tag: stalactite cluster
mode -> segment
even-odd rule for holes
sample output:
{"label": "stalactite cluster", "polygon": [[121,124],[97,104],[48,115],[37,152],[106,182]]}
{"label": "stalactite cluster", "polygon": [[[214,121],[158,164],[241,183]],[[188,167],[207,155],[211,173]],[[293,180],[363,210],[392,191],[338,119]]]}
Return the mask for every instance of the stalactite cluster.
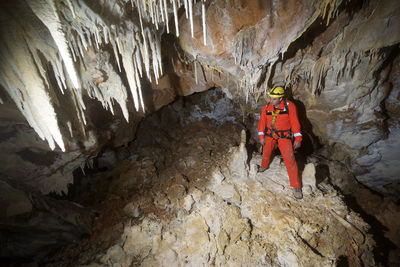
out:
{"label": "stalactite cluster", "polygon": [[[99,100],[105,109],[109,109],[114,115],[113,102],[119,103],[125,118],[129,122],[129,114],[127,104],[128,94],[126,88],[120,82],[113,88],[105,88],[96,84],[87,73],[85,55],[88,49],[93,49],[98,52],[103,51],[104,47],[111,46],[120,73],[124,67],[136,111],[145,111],[141,82],[145,72],[147,79],[157,81],[163,73],[161,57],[161,35],[165,30],[169,33],[169,16],[173,13],[176,30],[174,34],[179,35],[178,10],[184,6],[186,17],[190,20],[193,37],[193,6],[197,0],[162,0],[100,1],[96,3],[83,0],[27,0],[27,7],[22,0],[14,4],[4,4],[0,15],[8,22],[1,25],[1,33],[4,40],[0,46],[1,67],[0,84],[4,87],[28,121],[42,139],[46,139],[53,150],[56,144],[64,151],[65,147],[60,128],[60,121],[54,106],[59,105],[54,93],[50,75],[46,70],[47,63],[51,66],[57,86],[63,94],[68,91],[75,106],[77,117],[80,124],[71,126],[71,121],[67,121],[65,126],[72,132],[72,128],[84,129],[87,122],[85,115],[86,106],[83,100],[83,94],[85,90],[88,96]],[[204,43],[206,43],[205,0],[201,0],[203,25]],[[133,10],[132,17],[128,17],[127,8],[130,4]],[[21,18],[18,18],[18,10],[26,10]],[[94,5],[102,6],[98,11]]]}
{"label": "stalactite cluster", "polygon": [[[263,58],[263,60],[259,60],[259,56],[254,53],[254,48],[257,37],[257,28],[259,25],[256,26],[240,29],[233,38],[232,43],[232,54],[235,64],[239,66],[243,71],[242,77],[238,77],[239,84],[239,88],[243,88],[242,92],[245,97],[246,101],[253,100],[256,102],[262,92],[265,95],[272,82],[273,76],[272,70],[278,65],[284,63],[283,60],[286,52],[291,43],[281,46],[275,55]],[[326,25],[329,25],[333,18],[337,16],[339,8],[343,1],[341,0],[327,0],[319,3],[316,14],[318,15],[310,19],[309,24],[303,31],[296,33],[299,34],[290,41],[295,42],[304,32],[319,16],[325,21]],[[321,61],[321,70],[329,68],[329,65],[323,66]],[[291,83],[286,81],[281,81],[281,85],[288,85]],[[321,79],[319,79],[320,83],[316,85],[321,90]],[[262,66],[256,64],[262,62]],[[318,74],[323,76],[323,73]],[[267,46],[269,40],[267,39]]]}

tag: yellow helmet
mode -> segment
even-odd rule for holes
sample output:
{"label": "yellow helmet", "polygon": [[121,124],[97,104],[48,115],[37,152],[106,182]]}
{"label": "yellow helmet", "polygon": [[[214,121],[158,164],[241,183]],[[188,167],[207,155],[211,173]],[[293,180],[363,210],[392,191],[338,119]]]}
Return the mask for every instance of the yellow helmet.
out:
{"label": "yellow helmet", "polygon": [[283,97],[285,92],[284,93],[284,88],[280,86],[278,86],[273,88],[272,88],[269,93],[269,96],[272,98],[278,98]]}

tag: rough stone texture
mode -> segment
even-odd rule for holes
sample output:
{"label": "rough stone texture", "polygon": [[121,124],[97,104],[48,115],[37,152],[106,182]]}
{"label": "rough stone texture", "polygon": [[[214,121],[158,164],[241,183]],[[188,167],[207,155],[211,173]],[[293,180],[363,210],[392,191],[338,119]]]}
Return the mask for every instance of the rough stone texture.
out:
{"label": "rough stone texture", "polygon": [[[393,144],[398,138],[398,112],[391,112],[397,110],[398,96],[398,76],[399,2],[394,0],[376,1],[362,4],[357,1],[317,1],[313,0],[279,1],[230,1],[215,0],[206,2],[207,47],[202,42],[201,3],[194,4],[194,39],[190,37],[189,22],[182,11],[179,20],[181,33],[177,42],[169,35],[164,35],[162,42],[165,75],[157,82],[142,78],[142,85],[147,111],[154,111],[173,101],[177,95],[187,95],[220,85],[228,97],[249,101],[245,111],[251,114],[258,113],[263,103],[262,97],[266,89],[275,84],[284,84],[306,109],[305,115],[313,127],[304,127],[306,135],[317,136],[321,142],[332,146],[329,154],[332,159],[345,162],[347,167],[355,173],[358,180],[380,192],[393,194],[392,185],[398,184],[397,156],[386,144]],[[114,146],[122,146],[133,138],[135,129],[141,113],[134,114],[125,75],[131,73],[120,73],[113,51],[116,44],[101,42],[98,48],[93,45],[76,55],[78,69],[86,93],[66,89],[65,96],[57,88],[56,77],[45,77],[50,81],[49,88],[45,88],[55,106],[66,149],[69,153],[61,154],[59,150],[52,154],[33,132],[20,126],[28,124],[21,119],[11,99],[3,89],[0,93],[3,125],[0,130],[1,135],[5,136],[1,157],[6,166],[3,171],[3,176],[30,176],[30,181],[21,181],[47,192],[54,191],[65,192],[68,184],[72,182],[71,172],[98,154],[105,142],[112,142]],[[117,1],[112,9],[106,0],[102,10],[97,6],[83,2],[75,10],[80,20],[73,20],[71,11],[60,5],[59,10],[63,15],[63,22],[95,31],[90,21],[97,19],[102,23],[120,25],[120,39],[129,38],[130,28],[135,28],[137,20],[126,21],[136,14],[126,1]],[[18,1],[15,5],[5,4],[1,6],[19,20],[31,21],[22,28],[29,38],[32,51],[36,48],[54,61],[57,56],[51,34],[23,1]],[[50,161],[44,164],[29,161],[29,155],[48,157]],[[87,106],[86,115],[72,107],[84,100]],[[68,31],[66,35],[74,46],[78,37]],[[9,20],[4,29],[4,34],[17,21]],[[115,117],[106,112],[100,112],[100,102],[104,108],[114,113]],[[130,114],[130,125],[123,121]],[[45,66],[50,74],[53,66]],[[88,122],[87,127],[83,125],[84,116]],[[86,101],[87,97],[101,101],[90,100]],[[114,100],[120,105],[111,105]],[[103,34],[104,29],[97,29]]]}
{"label": "rough stone texture", "polygon": [[[202,66],[199,77],[199,83],[203,86],[211,81],[225,89],[231,97],[237,97],[248,100],[251,104],[248,111],[258,113],[264,103],[260,100],[266,89],[273,85],[286,85],[291,95],[305,108],[304,117],[311,122],[311,127],[303,119],[303,128],[306,135],[317,135],[322,143],[331,146],[329,157],[346,163],[346,167],[353,171],[360,182],[381,192],[388,194],[394,193],[389,188],[398,183],[399,165],[397,152],[398,115],[385,110],[396,109],[398,85],[398,54],[400,10],[399,2],[388,0],[383,2],[376,1],[361,5],[357,2],[341,3],[336,16],[331,16],[329,24],[326,18],[322,19],[326,2],[316,1],[298,1],[288,2],[274,1],[263,4],[259,1],[243,2],[232,4],[225,1],[211,1],[207,7],[208,46],[204,46],[200,38],[191,40],[189,31],[181,34],[179,41],[187,56],[189,63],[196,59],[198,67]],[[200,37],[200,22],[198,19],[195,29],[196,36]],[[187,74],[180,77],[193,83],[194,77]],[[337,7],[333,2],[329,5],[328,12]],[[397,149],[385,148],[385,144],[390,144]],[[182,19],[182,23],[187,27],[188,23]],[[278,53],[286,53],[282,57]],[[300,12],[292,14],[295,10]]]}
{"label": "rough stone texture", "polygon": [[[106,176],[110,178],[100,188],[106,192],[106,201],[97,208],[100,212],[90,239],[69,246],[43,261],[42,264],[52,266],[91,266],[95,264],[123,266],[207,266],[211,265],[222,266],[335,266],[345,259],[351,266],[375,266],[372,250],[374,245],[368,224],[363,221],[360,216],[345,205],[340,194],[328,183],[321,183],[312,191],[305,194],[303,200],[296,200],[292,195],[286,170],[281,158],[276,156],[267,171],[258,174],[255,167],[261,162],[261,156],[256,153],[249,156],[241,140],[247,139],[240,133],[241,127],[230,122],[220,123],[213,119],[179,120],[187,111],[175,103],[148,119],[140,126],[135,159],[127,160]],[[204,97],[201,111],[210,103]],[[139,218],[132,213],[137,207],[140,211]],[[168,116],[176,118],[174,122],[166,123]],[[148,131],[156,125],[160,126],[158,131]]]}
{"label": "rough stone texture", "polygon": [[[399,0],[363,1],[231,1],[215,0],[206,2],[207,36],[208,46],[204,46],[201,39],[200,2],[194,6],[195,39],[191,39],[187,22],[182,11],[180,20],[181,36],[176,42],[172,36],[163,35],[163,63],[166,73],[157,83],[144,77],[141,81],[148,111],[154,111],[173,101],[177,95],[188,95],[220,85],[227,98],[242,100],[243,118],[253,118],[245,124],[255,124],[265,91],[273,85],[284,84],[302,109],[304,136],[316,136],[326,147],[321,153],[323,157],[339,161],[328,163],[330,178],[336,185],[345,186],[351,185],[352,171],[363,184],[396,197],[399,191],[399,68]],[[73,171],[80,166],[91,165],[105,144],[115,147],[123,146],[135,136],[137,124],[143,113],[133,113],[133,106],[127,93],[129,82],[126,75],[132,75],[131,71],[119,71],[113,52],[113,45],[102,43],[96,49],[94,44],[82,53],[76,65],[86,93],[67,89],[63,94],[57,87],[57,75],[65,71],[51,34],[24,1],[15,1],[16,6],[1,3],[3,19],[2,28],[1,75],[6,73],[17,79],[14,66],[9,66],[3,52],[9,49],[14,51],[17,66],[29,82],[19,81],[14,92],[25,97],[23,108],[19,102],[6,93],[5,84],[0,87],[0,140],[1,182],[12,180],[13,190],[6,186],[1,187],[2,216],[12,218],[36,212],[34,205],[27,200],[28,192],[67,192],[67,186],[73,181]],[[94,31],[100,29],[90,24],[95,17],[97,23],[117,26],[121,39],[132,40],[130,29],[139,27],[136,10],[123,0],[96,6],[93,1],[82,1],[75,20],[67,6],[70,1],[57,1],[66,27],[84,26]],[[138,219],[145,214],[140,205],[122,205],[120,194],[130,194],[126,188],[135,185],[150,186],[154,173],[163,178],[168,177],[173,170],[158,171],[172,162],[163,155],[161,149],[144,150],[147,159],[129,169],[130,176],[117,179],[125,188],[114,184],[109,199],[125,207],[124,213]],[[48,118],[41,113],[45,109],[45,101],[37,103],[30,98],[40,85],[54,108],[67,153],[63,153],[58,149],[52,152],[19,114],[35,106],[39,114],[33,114],[42,122]],[[198,189],[187,195],[187,186],[180,184],[165,190],[160,190],[151,198],[156,208],[181,205],[184,212],[189,213],[202,203],[203,192]],[[256,166],[230,165],[232,182],[216,173],[217,180],[209,190],[234,206],[242,205],[243,195],[236,184],[242,183],[240,177],[233,175],[245,169],[248,176],[255,176]],[[241,250],[241,244],[228,248],[231,233],[227,229],[216,236],[207,236],[210,243],[214,237],[221,241],[217,247],[200,247],[212,255],[226,247],[228,252]],[[190,121],[196,121],[200,117],[215,119],[217,124],[223,123],[221,118],[232,114],[193,107]],[[110,168],[127,154],[121,149],[121,153],[104,153],[100,160],[100,166]],[[155,258],[147,257],[148,264],[167,258],[170,265],[179,258],[173,250],[166,250]],[[177,162],[187,168],[199,168],[198,157],[188,154]],[[213,153],[204,149],[204,145],[213,137],[203,137],[198,140],[194,152]],[[125,261],[126,256],[116,257],[122,250],[115,246],[106,260]],[[376,212],[383,224],[393,224],[393,220],[385,213]],[[138,132],[144,145],[153,143],[148,132]],[[183,119],[160,115],[159,122],[169,123]],[[159,143],[173,142],[174,136],[157,136]],[[277,252],[276,260],[295,259],[284,252]],[[308,197],[319,191],[311,187],[303,190]],[[76,110],[77,102],[86,102],[86,111]],[[178,112],[183,112],[184,100],[173,106]],[[198,217],[192,217],[193,222],[204,230],[204,225]],[[214,104],[224,107],[227,100],[219,97]],[[108,229],[121,233],[124,226],[114,225]],[[385,202],[393,213],[398,214],[397,207]],[[272,217],[277,220],[285,215],[275,211]],[[248,158],[244,153],[234,154],[239,159]],[[282,185],[274,183],[269,185],[279,191]],[[127,114],[131,115],[130,125],[124,121]],[[63,231],[64,225],[49,228]],[[186,180],[185,176],[173,175],[179,180]],[[125,52],[134,48],[126,44]],[[33,69],[35,77],[28,77]],[[398,237],[391,240],[398,245]],[[68,225],[68,231],[77,232]],[[389,233],[399,233],[391,228]],[[29,84],[31,90],[23,90]],[[54,68],[58,68],[58,73],[53,73]],[[193,141],[186,140],[186,146]],[[112,105],[114,100],[120,105]],[[201,257],[195,261],[203,262]]]}
{"label": "rough stone texture", "polygon": [[400,112],[400,67],[400,58],[398,55],[393,63],[389,79],[393,85],[385,84],[386,88],[382,88],[384,91],[389,90],[389,92],[384,92],[388,95],[385,101],[385,108],[389,118],[384,122],[384,126],[386,137],[369,146],[367,151],[358,157],[355,161],[357,165],[357,170],[363,172],[358,177],[364,184],[374,184],[393,195],[397,195],[399,192],[399,185],[400,181],[394,177],[399,177],[400,167],[397,160],[400,159],[399,149],[397,149],[400,145],[400,122],[399,118]]}
{"label": "rough stone texture", "polygon": [[[280,162],[280,158],[275,158],[267,172],[251,177],[247,176],[246,168],[229,177],[230,168],[226,168],[225,178],[221,183],[217,174],[202,178],[205,183],[196,192],[190,182],[177,180],[173,176],[155,187],[162,190],[153,201],[159,211],[145,215],[136,225],[126,225],[120,240],[102,256],[97,256],[103,264],[111,263],[128,266],[133,263],[142,266],[157,266],[169,264],[176,266],[200,266],[214,264],[218,266],[241,266],[245,265],[258,266],[262,265],[273,266],[301,266],[308,264],[315,266],[334,266],[342,255],[346,258],[351,265],[359,265],[374,266],[374,261],[371,252],[373,244],[371,237],[367,232],[369,227],[356,213],[349,211],[336,191],[330,185],[325,185],[300,201],[295,200],[291,193],[285,168]],[[235,162],[241,164],[236,154],[237,150],[233,149],[230,157],[224,158],[233,166]],[[352,226],[343,225],[333,216],[329,214],[331,208]],[[195,200],[191,209],[185,209],[181,203],[187,196]],[[138,195],[134,197],[145,210],[150,201]],[[250,164],[259,163],[261,157],[255,156]],[[182,187],[185,191],[170,189],[175,187]],[[123,250],[119,245],[123,242]]]}
{"label": "rough stone texture", "polygon": [[[206,62],[211,65],[233,74],[241,79],[245,75],[254,75],[244,73],[248,71],[253,71],[257,68],[265,65],[269,62],[277,60],[281,53],[285,52],[290,44],[301,35],[318,16],[323,3],[318,1],[272,1],[268,2],[262,1],[217,1],[207,3],[207,17],[206,15],[208,45],[204,46],[201,36],[201,21],[199,17],[194,22],[195,39],[191,38],[188,21],[181,19],[181,25],[184,30],[179,39],[182,48],[194,57]],[[196,12],[199,12],[200,5],[196,5]]]}

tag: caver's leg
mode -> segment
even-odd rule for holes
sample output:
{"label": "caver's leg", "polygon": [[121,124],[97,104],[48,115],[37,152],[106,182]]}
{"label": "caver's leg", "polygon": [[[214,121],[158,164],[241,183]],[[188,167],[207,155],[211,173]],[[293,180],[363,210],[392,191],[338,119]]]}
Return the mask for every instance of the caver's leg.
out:
{"label": "caver's leg", "polygon": [[265,143],[263,147],[263,155],[261,167],[264,169],[265,169],[269,166],[271,154],[272,154],[276,140],[270,137],[266,137],[265,139]]}
{"label": "caver's leg", "polygon": [[279,139],[278,141],[278,145],[280,150],[287,169],[288,174],[290,182],[290,186],[296,188],[301,188],[301,183],[298,174],[298,169],[294,154],[292,143],[290,139]]}

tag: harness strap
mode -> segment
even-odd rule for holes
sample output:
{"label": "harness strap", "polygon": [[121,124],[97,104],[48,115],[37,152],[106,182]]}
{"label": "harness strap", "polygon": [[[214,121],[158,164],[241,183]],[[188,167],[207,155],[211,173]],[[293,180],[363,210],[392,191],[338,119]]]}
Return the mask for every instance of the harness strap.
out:
{"label": "harness strap", "polygon": [[[289,109],[288,104],[285,100],[281,100],[284,102],[284,110],[282,110],[281,109],[280,114],[289,114]],[[270,104],[270,102],[268,102],[267,105],[267,109],[266,114],[268,115],[272,115],[272,112],[268,111],[268,108]]]}
{"label": "harness strap", "polygon": [[[277,130],[275,129],[275,125],[276,119],[279,114],[283,114],[289,113],[289,111],[287,103],[284,99],[284,109],[282,113],[280,112],[282,111],[278,109],[278,110],[270,112],[271,116],[272,114],[271,128],[270,130],[267,126],[264,132],[264,135],[276,139],[280,138],[283,139],[292,139],[293,135],[292,131],[290,129],[286,130]],[[269,112],[267,112],[267,115],[269,115]],[[267,107],[268,109],[269,104],[269,102]],[[284,134],[287,133],[287,135]]]}
{"label": "harness strap", "polygon": [[[264,133],[265,136],[268,136],[275,139],[281,138],[282,139],[292,139],[293,134],[292,133],[290,129],[288,130],[279,130],[267,128],[265,132]],[[285,133],[288,133],[286,136]],[[278,138],[275,138],[276,137]]]}
{"label": "harness strap", "polygon": [[280,112],[280,110],[276,110],[278,111],[272,111],[272,115],[271,128],[274,129],[275,129],[275,125],[276,119],[278,115]]}

